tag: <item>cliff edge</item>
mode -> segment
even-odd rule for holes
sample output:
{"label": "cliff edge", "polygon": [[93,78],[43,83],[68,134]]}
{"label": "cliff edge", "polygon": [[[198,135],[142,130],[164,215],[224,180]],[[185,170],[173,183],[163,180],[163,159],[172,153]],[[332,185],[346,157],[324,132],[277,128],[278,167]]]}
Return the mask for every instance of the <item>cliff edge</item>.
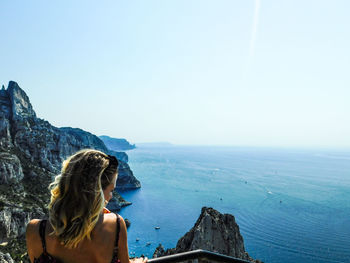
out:
{"label": "cliff edge", "polygon": [[112,150],[119,151],[130,150],[136,148],[135,144],[131,144],[125,139],[118,138],[114,138],[104,135],[98,137],[105,143],[105,144],[108,148]]}

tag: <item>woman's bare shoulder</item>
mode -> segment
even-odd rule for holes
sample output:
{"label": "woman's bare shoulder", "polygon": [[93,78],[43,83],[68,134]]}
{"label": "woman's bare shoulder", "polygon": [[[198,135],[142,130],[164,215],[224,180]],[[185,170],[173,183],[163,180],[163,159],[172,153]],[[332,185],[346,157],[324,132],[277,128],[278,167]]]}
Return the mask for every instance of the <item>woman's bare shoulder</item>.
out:
{"label": "woman's bare shoulder", "polygon": [[124,228],[126,231],[126,224],[124,219],[121,215],[117,214],[115,214],[115,217],[113,222],[114,226],[116,224],[117,216],[120,220],[120,229],[123,231]]}
{"label": "woman's bare shoulder", "polygon": [[[111,237],[112,240],[114,240],[119,227],[120,234],[119,234],[122,239],[123,239],[125,235],[123,232],[126,232],[126,225],[124,220],[123,217],[117,214],[113,213],[107,213],[109,214],[104,214],[103,219],[103,223],[98,227],[94,230],[99,234],[97,235],[103,235],[105,239],[107,235]],[[117,226],[117,217],[120,219],[119,226]]]}
{"label": "woman's bare shoulder", "polygon": [[40,237],[39,232],[39,227],[41,220],[37,219],[33,219],[27,224],[26,233],[26,240],[27,248],[29,256],[32,261],[34,257],[38,257],[42,252],[42,246]]}
{"label": "woman's bare shoulder", "polygon": [[120,215],[116,213],[110,212],[112,213],[104,214],[104,222],[109,224],[111,223],[115,225],[117,218],[118,217],[121,219],[119,220],[124,222],[124,218]]}
{"label": "woman's bare shoulder", "polygon": [[111,225],[115,224],[116,216],[116,214],[114,213],[107,213],[109,214],[104,214],[103,217],[103,224],[107,225]]}
{"label": "woman's bare shoulder", "polygon": [[39,219],[32,219],[27,225],[26,230],[26,234],[27,238],[30,237],[39,235],[39,227],[41,220]]}

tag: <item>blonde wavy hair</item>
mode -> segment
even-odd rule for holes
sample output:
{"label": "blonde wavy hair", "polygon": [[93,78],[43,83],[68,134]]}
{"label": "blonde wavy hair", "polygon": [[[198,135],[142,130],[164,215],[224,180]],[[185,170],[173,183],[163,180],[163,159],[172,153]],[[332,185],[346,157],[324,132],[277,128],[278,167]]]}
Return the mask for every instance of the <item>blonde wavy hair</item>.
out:
{"label": "blonde wavy hair", "polygon": [[114,176],[118,170],[118,162],[116,158],[99,151],[90,149],[86,149],[78,152],[64,161],[60,175],[56,176],[54,182],[50,184],[51,196],[51,201],[49,205],[49,220],[54,230],[52,234],[56,235],[64,246],[71,248],[77,247],[79,243],[86,238],[91,240],[91,232],[97,223],[105,202],[103,191],[112,181]]}

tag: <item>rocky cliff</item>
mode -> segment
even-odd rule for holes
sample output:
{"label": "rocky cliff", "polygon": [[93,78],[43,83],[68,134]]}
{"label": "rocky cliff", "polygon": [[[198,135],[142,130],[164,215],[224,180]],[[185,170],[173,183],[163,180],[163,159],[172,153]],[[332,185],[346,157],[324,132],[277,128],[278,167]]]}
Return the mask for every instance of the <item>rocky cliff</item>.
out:
{"label": "rocky cliff", "polygon": [[113,150],[118,151],[130,150],[136,148],[135,144],[130,144],[126,139],[114,138],[104,135],[98,137],[105,143],[105,144],[108,148]]}
{"label": "rocky cliff", "polygon": [[0,263],[12,263],[14,262],[10,255],[8,254],[10,253],[5,254],[1,252],[0,253]]}
{"label": "rocky cliff", "polygon": [[[48,122],[37,117],[28,97],[16,82],[10,81],[7,90],[3,86],[0,92],[0,245],[0,251],[7,252],[17,257],[13,250],[19,250],[19,253],[23,253],[24,242],[23,238],[26,224],[32,218],[39,218],[45,216],[47,203],[49,199],[49,192],[47,187],[55,175],[60,172],[62,161],[75,152],[85,148],[93,148],[115,156],[120,160],[118,183],[118,189],[132,189],[140,187],[140,183],[134,176],[127,163],[127,157],[126,153],[109,150],[97,136],[83,130],[69,127],[59,128],[55,127]],[[123,200],[116,191],[112,204],[114,211],[125,205],[131,204]]]}
{"label": "rocky cliff", "polygon": [[243,238],[240,233],[239,227],[235,221],[234,216],[229,214],[222,214],[212,208],[203,207],[200,215],[194,226],[184,236],[179,239],[175,248],[165,250],[161,244],[159,245],[154,253],[153,257],[159,257],[193,250],[202,249],[234,257],[239,258],[258,263],[260,260],[255,260],[249,256],[247,252],[245,251]]}

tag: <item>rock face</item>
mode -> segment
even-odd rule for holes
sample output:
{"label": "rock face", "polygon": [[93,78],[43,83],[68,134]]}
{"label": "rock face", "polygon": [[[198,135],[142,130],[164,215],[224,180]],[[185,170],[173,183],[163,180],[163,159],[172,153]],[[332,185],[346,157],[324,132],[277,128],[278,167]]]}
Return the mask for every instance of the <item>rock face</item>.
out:
{"label": "rock face", "polygon": [[27,223],[33,218],[42,218],[45,216],[44,212],[40,209],[34,209],[31,211],[26,211],[21,207],[9,208],[11,207],[5,207],[0,213],[0,222],[1,220],[0,229],[0,243],[7,241],[12,238],[16,238],[22,236],[24,236],[25,232],[25,226],[23,222]]}
{"label": "rock face", "polygon": [[108,203],[107,207],[105,207],[111,211],[119,211],[121,208],[132,204],[132,203],[125,200],[119,195],[115,195],[115,193],[112,198]]}
{"label": "rock face", "polygon": [[[166,252],[162,244],[159,244],[157,248],[156,248],[154,253],[153,254],[153,258],[156,258],[161,257],[167,255],[171,254],[170,253],[170,250],[167,251],[169,252]],[[174,250],[173,248],[172,250]],[[176,253],[175,251],[174,253]]]}
{"label": "rock face", "polygon": [[[81,149],[90,148],[96,149],[117,157],[120,163],[118,179],[117,183],[120,189],[132,189],[140,187],[140,183],[134,176],[127,163],[128,159],[126,153],[109,150],[100,138],[90,133],[80,129],[67,127],[57,128],[46,121],[37,117],[28,97],[16,82],[10,81],[7,90],[3,87],[0,91],[0,242],[10,243],[19,237],[24,242],[23,238],[25,227],[29,220],[33,218],[42,218],[47,212],[46,205],[50,198],[47,187],[55,175],[59,174],[62,162],[69,156]],[[114,210],[129,204],[115,191]],[[13,257],[12,250],[8,247],[0,247],[0,250],[10,252]]]}
{"label": "rock face", "polygon": [[252,259],[245,250],[244,245],[243,238],[240,233],[238,226],[233,215],[227,214],[222,214],[212,208],[203,207],[200,215],[193,228],[182,237],[179,239],[175,248],[164,251],[164,247],[160,244],[152,257],[157,257],[179,253],[198,249],[202,249],[226,255],[251,261],[252,262],[259,262],[261,261]]}
{"label": "rock face", "polygon": [[20,161],[16,155],[5,152],[0,152],[0,184],[7,184],[12,183],[10,182],[16,183],[20,182],[23,178],[24,176],[22,167]]}
{"label": "rock face", "polygon": [[7,91],[10,98],[11,106],[11,112],[12,118],[13,120],[27,118],[36,118],[36,115],[29,101],[28,97],[23,90],[19,87],[17,83],[13,81],[10,81],[8,86],[8,90]]}
{"label": "rock face", "polygon": [[8,254],[10,253],[3,254],[5,253],[0,252],[0,263],[14,263],[14,262],[10,255]]}
{"label": "rock face", "polygon": [[114,138],[104,135],[98,137],[105,143],[105,144],[108,148],[112,150],[119,151],[130,150],[135,148],[135,144],[130,144],[126,139]]}

